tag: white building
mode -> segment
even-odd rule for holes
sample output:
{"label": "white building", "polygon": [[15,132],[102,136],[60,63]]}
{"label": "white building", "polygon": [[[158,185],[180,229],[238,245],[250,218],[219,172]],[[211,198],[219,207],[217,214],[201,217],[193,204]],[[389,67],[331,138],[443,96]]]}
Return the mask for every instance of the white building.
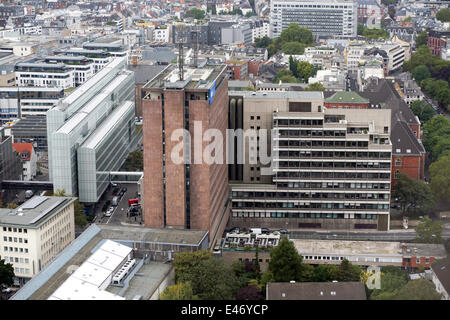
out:
{"label": "white building", "polygon": [[39,63],[24,63],[17,63],[15,67],[16,81],[16,85],[21,86],[55,87],[65,89],[71,88],[75,87],[75,82],[74,71],[63,64]]}
{"label": "white building", "polygon": [[296,23],[303,27],[312,31],[313,35],[337,35],[347,37],[354,37],[357,33],[357,2],[354,0],[318,0],[314,1],[308,0],[273,0],[270,4],[270,15],[271,37],[277,37],[281,35],[282,30],[286,29],[290,23]]}
{"label": "white building", "polygon": [[258,38],[262,38],[266,36],[269,37],[270,35],[270,25],[268,22],[264,21],[259,26],[255,26],[252,30],[252,42],[255,42],[255,39]]}
{"label": "white building", "polygon": [[170,40],[170,32],[169,28],[155,28],[152,33],[152,41],[155,42],[161,42],[168,43]]}
{"label": "white building", "polygon": [[0,259],[4,259],[6,263],[13,264],[15,275],[20,282],[25,282],[41,271],[53,258],[75,239],[74,210],[74,204],[75,198],[67,197],[58,197],[36,196],[15,209],[0,209]]}

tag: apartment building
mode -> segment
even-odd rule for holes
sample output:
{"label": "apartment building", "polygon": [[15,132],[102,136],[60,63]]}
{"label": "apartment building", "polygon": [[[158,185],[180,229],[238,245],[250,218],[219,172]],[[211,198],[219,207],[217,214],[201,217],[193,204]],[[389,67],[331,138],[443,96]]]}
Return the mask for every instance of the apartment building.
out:
{"label": "apartment building", "polygon": [[[54,185],[54,190],[65,190],[67,194],[78,195],[81,202],[86,203],[96,202],[109,184],[109,171],[117,171],[125,160],[128,153],[137,147],[138,140],[135,129],[134,114],[134,73],[125,69],[126,65],[126,58],[116,58],[108,65],[75,90],[47,112],[47,129],[50,178]],[[95,149],[97,153],[88,157],[82,156],[79,151],[85,147]],[[90,161],[96,162],[97,168],[103,170],[102,174],[96,175]],[[89,178],[89,186],[83,183]],[[117,118],[118,111],[123,118]],[[99,161],[106,162],[101,167]]]}
{"label": "apartment building", "polygon": [[354,37],[357,33],[357,2],[353,0],[318,0],[314,1],[308,0],[275,0],[270,2],[270,15],[271,37],[277,37],[281,35],[282,30],[286,29],[290,23],[296,23],[303,27],[312,31],[313,35],[328,36],[337,35],[347,37]]}
{"label": "apartment building", "polygon": [[88,50],[80,48],[71,48],[66,50],[59,50],[55,51],[55,54],[62,54],[67,56],[84,57],[93,62],[94,73],[96,73],[105,67],[108,63],[112,61],[113,57],[111,54],[106,51],[102,50]]}
{"label": "apartment building", "polygon": [[21,162],[23,165],[23,169],[20,180],[29,181],[33,179],[36,175],[37,167],[37,156],[32,143],[12,143],[13,147],[20,157]]}
{"label": "apartment building", "polygon": [[128,57],[128,53],[129,51],[127,47],[121,44],[117,43],[110,43],[91,42],[83,44],[83,49],[88,50],[102,50],[108,52],[111,56],[116,57]]}
{"label": "apartment building", "polygon": [[67,89],[75,87],[75,82],[74,71],[66,66],[65,64],[59,63],[55,64],[51,63],[38,63],[20,62],[22,63],[17,63],[15,67],[16,83],[19,87],[23,86],[52,87]]}
{"label": "apartment building", "polygon": [[[204,160],[202,151],[208,143],[201,138],[208,129],[216,129],[225,137],[228,124],[228,115],[227,100],[228,90],[226,69],[224,65],[206,66],[199,68],[185,68],[181,76],[175,65],[169,65],[143,87],[142,92],[144,164],[144,222],[147,227],[169,227],[203,230],[209,230],[209,241],[212,246],[221,237],[229,216],[229,194],[227,165],[223,162]],[[183,159],[174,161],[172,157],[175,148],[179,143],[171,138],[176,129],[184,129],[189,131],[192,143],[183,147]],[[223,139],[223,151],[227,147]]]}
{"label": "apartment building", "polygon": [[[243,122],[241,117],[248,121],[245,117],[245,109],[251,109],[254,113],[249,120],[255,122],[250,128],[257,132],[262,128],[256,122],[266,122],[266,127],[274,129],[270,149],[272,153],[272,174],[262,174],[263,167],[259,160],[248,157],[248,148],[245,149],[245,161],[242,167],[231,165],[230,180],[239,180],[235,183],[231,183],[232,195],[231,225],[247,227],[255,225],[271,228],[373,229],[384,230],[389,229],[389,212],[391,161],[392,145],[389,139],[391,110],[359,109],[329,109],[324,107],[322,92],[303,92],[243,93],[231,92],[230,97],[242,96],[244,101],[237,103],[238,108],[233,108],[233,100],[230,104],[230,114],[237,113],[237,128]],[[270,99],[275,95],[279,96],[277,103]],[[261,142],[256,145],[261,149]]]}
{"label": "apartment building", "polygon": [[36,196],[15,209],[0,209],[0,259],[4,259],[6,263],[13,264],[15,275],[19,283],[23,284],[29,280],[53,260],[53,258],[75,239],[74,210],[74,204],[75,198],[65,197],[58,197]]}

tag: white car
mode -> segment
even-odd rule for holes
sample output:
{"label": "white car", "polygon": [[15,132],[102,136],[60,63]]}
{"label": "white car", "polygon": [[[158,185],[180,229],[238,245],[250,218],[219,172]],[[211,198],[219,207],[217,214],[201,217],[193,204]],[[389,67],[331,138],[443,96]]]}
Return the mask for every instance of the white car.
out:
{"label": "white car", "polygon": [[114,210],[114,209],[115,208],[111,207],[106,211],[105,215],[106,217],[110,217]]}

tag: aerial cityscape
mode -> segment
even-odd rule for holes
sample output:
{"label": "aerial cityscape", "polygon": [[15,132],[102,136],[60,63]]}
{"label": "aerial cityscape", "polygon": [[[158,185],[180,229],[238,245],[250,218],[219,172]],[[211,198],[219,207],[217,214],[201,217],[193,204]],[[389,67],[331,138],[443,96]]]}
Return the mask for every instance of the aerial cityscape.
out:
{"label": "aerial cityscape", "polygon": [[[0,300],[185,300],[175,314],[211,317],[269,315],[274,300],[450,300],[450,0],[0,0]],[[219,309],[204,301],[235,301]]]}

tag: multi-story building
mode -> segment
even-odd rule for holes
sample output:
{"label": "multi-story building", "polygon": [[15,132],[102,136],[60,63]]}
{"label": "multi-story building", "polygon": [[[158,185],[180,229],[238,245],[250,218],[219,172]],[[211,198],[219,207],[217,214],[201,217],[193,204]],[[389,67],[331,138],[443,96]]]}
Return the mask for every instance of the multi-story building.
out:
{"label": "multi-story building", "polygon": [[418,85],[416,81],[415,81],[411,79],[410,80],[406,80],[403,85],[403,87],[404,101],[409,105],[414,101],[419,100],[423,100],[424,99],[424,95],[421,89]]}
{"label": "multi-story building", "polygon": [[112,61],[113,58],[111,54],[105,51],[101,50],[88,50],[80,48],[72,48],[65,50],[59,50],[55,51],[55,54],[63,54],[69,56],[82,56],[87,58],[93,62],[94,73],[96,73],[105,67],[108,63]]}
{"label": "multi-story building", "polygon": [[29,115],[22,118],[14,123],[11,128],[11,135],[13,136],[14,142],[19,143],[26,143],[31,142],[36,152],[47,151],[47,138],[46,117],[41,115]]}
{"label": "multi-story building", "polygon": [[0,258],[13,265],[15,276],[19,283],[24,283],[40,272],[52,259],[75,239],[74,208],[74,204],[75,198],[63,197],[36,196],[15,209],[0,209]]}
{"label": "multi-story building", "polygon": [[432,30],[431,29],[428,33],[427,43],[429,48],[431,49],[432,54],[440,57],[442,53],[448,46],[449,41],[450,37],[450,31]]}
{"label": "multi-story building", "polygon": [[269,37],[270,35],[270,24],[268,20],[259,20],[252,23],[251,22],[252,30],[252,42],[255,42],[255,39],[260,38],[262,38],[266,36]]}
{"label": "multi-story building", "polygon": [[358,24],[364,24],[368,28],[381,28],[381,20],[383,13],[379,3],[375,0],[357,0],[358,4]]}
{"label": "multi-story building", "polygon": [[[258,126],[258,122],[265,122],[273,127],[275,136],[271,142],[271,173],[260,162],[261,153],[253,161],[246,148],[243,169],[230,167],[232,180],[242,180],[232,184],[232,210],[231,225],[236,226],[244,226],[255,225],[272,228],[376,229],[387,230],[389,226],[390,177],[392,145],[389,138],[391,110],[355,109],[329,109],[323,107],[324,101],[321,92],[275,92],[271,93],[231,92],[230,97],[230,114],[234,113],[237,120],[236,128],[242,128],[242,123],[247,123],[246,109],[252,110],[250,129],[261,130],[263,126]],[[267,183],[261,183],[263,170]],[[256,148],[261,148],[265,142],[260,141]],[[247,176],[245,172],[258,172]],[[244,172],[242,179],[238,174]]]}
{"label": "multi-story building", "polygon": [[[12,146],[13,140],[12,136],[7,136],[5,132],[7,128],[3,127],[0,127],[0,182],[4,180],[18,180],[21,174],[22,170],[22,165],[20,161],[20,157],[17,153]],[[0,199],[1,201],[2,194],[0,194]]]}
{"label": "multi-story building", "polygon": [[313,35],[354,37],[357,33],[357,2],[353,0],[319,0],[315,1],[309,0],[275,0],[270,2],[270,13],[271,37],[278,37],[284,29],[286,29],[290,23],[297,23],[301,27],[306,28],[312,31]]}
{"label": "multi-story building", "polygon": [[440,261],[438,261],[431,266],[432,273],[431,274],[431,279],[435,286],[437,291],[442,295],[442,300],[450,300],[450,257],[445,258]]}
{"label": "multi-story building", "polygon": [[235,25],[227,27],[222,28],[221,37],[221,44],[226,45],[230,45],[243,44],[247,46],[251,44],[253,39],[252,36],[252,30],[249,24],[235,24]]}
{"label": "multi-story building", "polygon": [[[212,246],[222,234],[229,217],[229,200],[228,171],[222,154],[217,154],[217,158],[203,157],[203,149],[208,143],[201,138],[208,129],[214,129],[224,136],[228,125],[227,93],[228,93],[226,67],[224,65],[206,66],[197,69],[185,68],[182,76],[174,65],[169,65],[159,74],[142,87],[144,166],[144,222],[146,226],[157,227],[164,227],[168,226],[189,229],[208,230],[210,242]],[[188,130],[192,143],[184,146],[183,159],[173,159],[178,143],[173,140],[172,136],[182,129]],[[226,146],[224,139],[222,143],[215,139],[215,146],[224,150]]]}
{"label": "multi-story building", "polygon": [[[125,69],[126,58],[116,58],[109,64],[47,112],[47,127],[50,179],[54,185],[54,190],[65,190],[67,194],[78,195],[81,202],[86,203],[96,202],[110,182],[109,177],[109,171],[117,171],[125,160],[128,152],[137,147],[134,113],[134,73]],[[85,183],[89,178],[89,186]]]}
{"label": "multi-story building", "polygon": [[121,44],[115,43],[110,43],[91,42],[83,44],[83,49],[88,50],[102,50],[108,52],[111,56],[116,57],[128,57],[128,51],[129,51],[127,47]]}
{"label": "multi-story building", "polygon": [[75,82],[74,71],[70,68],[69,68],[64,64],[59,63],[55,64],[51,63],[30,63],[22,62],[15,65],[16,84],[20,87],[23,86],[52,87],[66,89],[75,87]]}
{"label": "multi-story building", "polygon": [[36,175],[37,167],[37,156],[32,143],[12,143],[13,147],[20,157],[21,161],[23,165],[23,169],[20,180],[29,181],[33,179]]}
{"label": "multi-story building", "polygon": [[64,88],[30,87],[11,87],[0,87],[0,120],[2,123],[23,117],[33,115],[39,115],[44,116],[49,109],[56,104],[57,101],[64,96]]}
{"label": "multi-story building", "polygon": [[66,55],[68,56],[60,55],[53,56],[49,56],[44,59],[44,63],[61,63],[65,65],[70,69],[73,70],[73,74],[75,83],[75,86],[79,86],[89,79],[89,78],[93,76],[94,72],[94,67],[92,61],[85,57],[79,56],[74,56]]}

